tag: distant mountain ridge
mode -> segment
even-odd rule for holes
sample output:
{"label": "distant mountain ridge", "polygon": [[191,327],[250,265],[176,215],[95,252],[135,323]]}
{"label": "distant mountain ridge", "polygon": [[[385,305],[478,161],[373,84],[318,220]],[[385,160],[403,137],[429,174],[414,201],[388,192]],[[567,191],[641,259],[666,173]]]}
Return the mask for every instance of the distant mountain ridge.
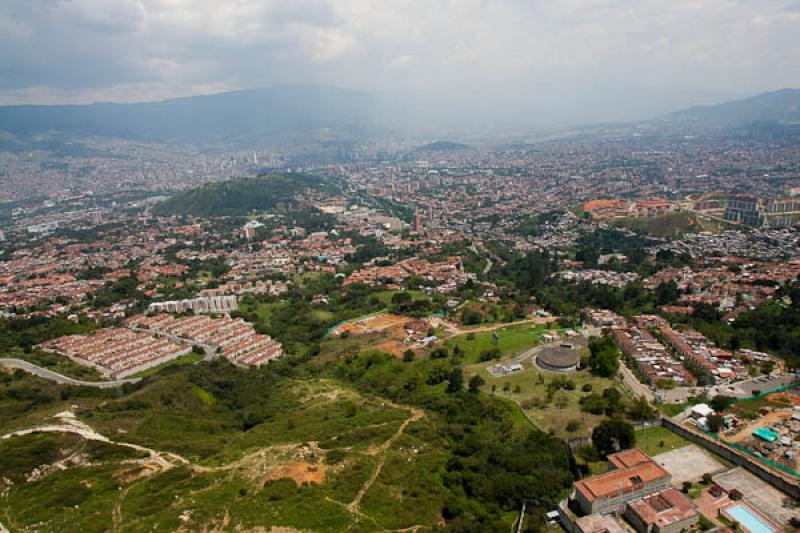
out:
{"label": "distant mountain ridge", "polygon": [[747,98],[714,105],[700,106],[693,107],[671,113],[662,119],[667,122],[696,126],[706,128],[739,128],[756,123],[800,124],[800,89],[783,89],[776,91],[764,93]]}
{"label": "distant mountain ridge", "polygon": [[373,100],[370,94],[321,85],[281,85],[268,89],[230,92],[173,99],[155,102],[126,104],[100,103],[85,105],[30,105],[0,106],[0,131],[5,131],[14,136],[30,136],[45,133],[72,135],[104,136],[170,142],[212,142],[239,136],[269,135],[282,132],[326,128],[359,132],[372,127],[370,116]]}

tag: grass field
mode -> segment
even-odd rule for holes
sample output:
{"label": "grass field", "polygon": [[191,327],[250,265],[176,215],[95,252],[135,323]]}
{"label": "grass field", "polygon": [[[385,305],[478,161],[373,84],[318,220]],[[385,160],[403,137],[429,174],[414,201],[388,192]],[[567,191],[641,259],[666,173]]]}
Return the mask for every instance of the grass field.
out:
{"label": "grass field", "polygon": [[443,344],[451,353],[457,345],[463,352],[462,362],[467,365],[478,363],[481,353],[490,351],[496,348],[500,350],[502,358],[520,354],[537,345],[542,334],[552,328],[542,325],[521,325],[495,330],[498,340],[497,345],[493,344],[493,332],[479,332],[472,334],[472,340],[468,334],[461,335],[446,340]]}
{"label": "grass field", "polygon": [[671,431],[665,428],[659,426],[655,426],[645,429],[636,431],[636,446],[640,448],[648,454],[653,456],[689,445],[691,442]]}
{"label": "grass field", "polygon": [[[576,386],[574,390],[560,390],[556,392],[552,402],[547,402],[547,384],[563,374],[543,371],[535,368],[529,359],[524,365],[526,370],[506,376],[494,378],[486,369],[496,362],[486,362],[469,365],[464,368],[465,379],[469,379],[474,374],[478,374],[486,380],[484,390],[490,393],[494,386],[494,394],[502,398],[506,398],[519,404],[527,415],[544,431],[553,431],[558,437],[567,438],[589,434],[594,427],[606,417],[602,415],[595,415],[581,411],[579,402],[583,396],[593,393],[599,393],[615,384],[613,380],[592,375],[586,370],[564,375],[573,381]],[[566,428],[571,422],[577,426],[571,431]],[[581,389],[586,385],[591,386],[591,391],[585,392]],[[519,387],[519,392],[514,391]]]}
{"label": "grass field", "polygon": [[638,233],[659,237],[677,237],[689,232],[705,232],[717,233],[736,226],[714,218],[687,211],[680,211],[652,217],[629,217],[615,220],[614,225],[627,228]]}

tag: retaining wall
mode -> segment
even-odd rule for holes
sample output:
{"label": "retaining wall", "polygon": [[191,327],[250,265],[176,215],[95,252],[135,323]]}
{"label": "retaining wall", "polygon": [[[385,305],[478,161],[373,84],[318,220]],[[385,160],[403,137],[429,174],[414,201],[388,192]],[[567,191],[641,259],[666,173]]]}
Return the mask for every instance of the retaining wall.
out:
{"label": "retaining wall", "polygon": [[800,479],[791,477],[769,467],[750,457],[745,455],[726,445],[704,434],[693,431],[667,418],[662,418],[662,426],[691,441],[707,448],[718,455],[742,467],[749,472],[795,499],[800,499]]}

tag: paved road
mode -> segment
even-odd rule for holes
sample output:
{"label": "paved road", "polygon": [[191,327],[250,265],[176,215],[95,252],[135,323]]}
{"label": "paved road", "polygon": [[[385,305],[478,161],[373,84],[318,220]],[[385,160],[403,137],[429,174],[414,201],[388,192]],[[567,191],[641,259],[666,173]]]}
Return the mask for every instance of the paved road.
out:
{"label": "paved road", "polygon": [[718,385],[703,387],[699,386],[693,387],[678,387],[671,389],[657,391],[664,403],[682,403],[693,397],[704,394],[710,398],[719,395],[724,395],[736,397],[747,397],[753,395],[754,391],[764,391],[776,389],[793,383],[796,379],[794,375],[766,376],[755,378],[729,385]]}
{"label": "paved road", "polygon": [[137,327],[129,327],[132,331],[144,333],[159,337],[163,337],[179,344],[187,343],[193,346],[201,347],[205,353],[204,361],[210,361],[217,355],[219,346],[195,341],[160,331]]}
{"label": "paved road", "polygon": [[71,378],[36,365],[24,360],[13,358],[0,358],[0,365],[20,369],[37,376],[54,382],[63,385],[67,385],[82,386],[98,388],[112,388],[120,386],[127,383],[135,383],[141,380],[139,378],[91,382]]}
{"label": "paved road", "polygon": [[654,396],[649,387],[641,383],[633,373],[625,366],[624,362],[621,362],[620,367],[620,371],[623,381],[636,396],[640,396],[644,395],[649,402],[654,402]]}

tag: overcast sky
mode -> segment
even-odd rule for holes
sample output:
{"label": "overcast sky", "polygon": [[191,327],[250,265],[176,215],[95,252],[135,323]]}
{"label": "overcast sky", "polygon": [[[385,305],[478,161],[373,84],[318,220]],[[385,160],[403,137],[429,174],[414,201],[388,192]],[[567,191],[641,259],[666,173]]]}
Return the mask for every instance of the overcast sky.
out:
{"label": "overcast sky", "polygon": [[284,82],[313,82],[374,91],[402,91],[508,111],[517,106],[555,118],[625,119],[645,116],[693,104],[711,102],[787,87],[800,87],[800,0],[185,0],[1,0],[0,5],[0,103],[36,103],[151,100],[192,94],[265,87]]}

